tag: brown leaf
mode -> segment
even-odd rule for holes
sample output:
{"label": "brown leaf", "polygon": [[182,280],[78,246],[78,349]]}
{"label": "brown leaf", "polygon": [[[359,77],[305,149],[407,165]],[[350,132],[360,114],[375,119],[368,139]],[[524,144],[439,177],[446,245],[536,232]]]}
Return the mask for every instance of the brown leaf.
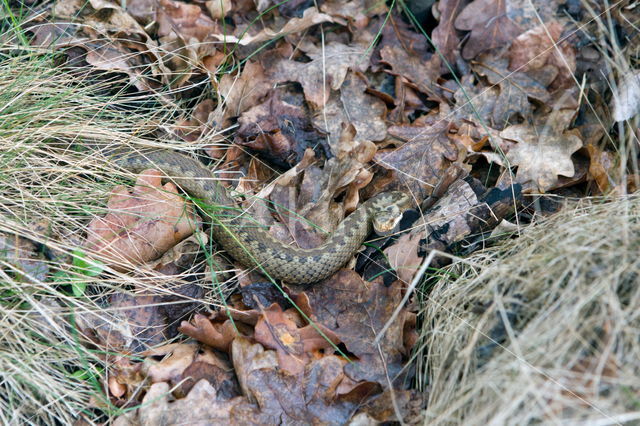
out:
{"label": "brown leaf", "polygon": [[173,32],[180,35],[184,40],[189,41],[192,37],[201,42],[205,40],[209,35],[220,31],[219,25],[203,12],[202,8],[196,4],[189,4],[173,0],[158,0],[158,6],[155,19],[158,23],[158,35],[161,37],[167,36]]}
{"label": "brown leaf", "polygon": [[230,0],[207,0],[205,4],[210,14],[213,19],[222,19],[226,16],[231,12],[233,4]]}
{"label": "brown leaf", "polygon": [[193,425],[228,424],[237,424],[256,425],[273,423],[275,419],[261,414],[258,407],[247,402],[246,398],[238,397],[228,400],[219,395],[218,390],[212,386],[209,381],[203,379],[196,383],[185,398],[172,400],[169,384],[163,382],[153,384],[148,390],[139,408],[117,418],[114,424],[115,426],[188,424]]}
{"label": "brown leaf", "polygon": [[450,0],[448,1],[442,1],[438,2],[437,7],[440,14],[439,23],[433,31],[431,37],[433,43],[448,62],[453,65],[456,61],[456,56],[459,56],[459,46],[461,39],[454,26],[454,22],[462,9],[468,4],[469,0]]}
{"label": "brown leaf", "polygon": [[590,145],[586,145],[590,159],[588,174],[588,179],[594,181],[600,193],[606,193],[613,183],[617,181],[614,178],[616,174],[614,168],[616,165],[616,158],[614,154],[604,150],[594,145],[588,144]]}
{"label": "brown leaf", "polygon": [[462,11],[455,20],[454,24],[457,29],[465,31],[471,31],[470,37],[465,44],[462,51],[463,58],[469,60],[475,58],[480,52],[507,45],[522,32],[522,29],[508,16],[506,6],[508,0],[475,0]]}
{"label": "brown leaf", "polygon": [[230,320],[222,322],[213,322],[205,316],[201,314],[196,314],[191,322],[183,321],[178,330],[182,333],[214,348],[224,352],[228,352],[232,341],[238,334],[234,325]]}
{"label": "brown leaf", "polygon": [[[233,358],[239,380],[248,399],[259,406],[263,415],[270,415],[274,419],[268,424],[279,423],[286,424],[304,419],[304,423],[317,424],[343,424],[348,420],[361,400],[351,401],[336,395],[336,390],[344,378],[345,360],[335,356],[325,356],[309,364],[300,379],[273,368],[254,368],[258,365],[252,360],[256,355],[261,356],[263,350],[260,345],[252,345],[245,339],[236,339],[233,344]],[[249,368],[242,367],[245,362],[254,366]]]}
{"label": "brown leaf", "polygon": [[353,125],[356,131],[355,135],[347,142],[372,141],[380,141],[385,138],[387,126],[385,122],[386,106],[381,100],[365,93],[367,85],[362,74],[351,72],[344,83],[340,93],[332,93],[328,101],[323,108],[314,114],[313,123],[316,128],[329,135],[329,144],[334,155],[340,156],[353,149],[352,145],[345,146],[345,140],[340,138],[348,124]]}
{"label": "brown leaf", "polygon": [[212,99],[207,99],[197,104],[193,111],[190,119],[179,120],[175,125],[173,131],[182,139],[188,142],[194,142],[200,138],[208,129],[209,116],[213,110],[214,104]]}
{"label": "brown leaf", "polygon": [[393,126],[388,129],[389,134],[399,139],[408,141],[398,149],[389,151],[380,151],[375,155],[374,160],[377,164],[393,173],[392,178],[383,186],[384,190],[396,189],[412,193],[420,201],[430,194],[433,187],[450,164],[458,159],[458,150],[454,143],[447,137],[448,123],[440,120],[436,125],[415,126],[411,125]]}
{"label": "brown leaf", "polygon": [[164,359],[158,362],[147,357],[146,364],[146,373],[153,383],[172,381],[181,376],[185,369],[194,361],[200,346],[196,344],[174,343],[151,349],[142,353],[143,356],[150,357],[166,356]]}
{"label": "brown leaf", "polygon": [[339,90],[346,77],[349,68],[356,70],[364,71],[369,67],[370,50],[366,43],[347,45],[336,42],[331,42],[323,46],[316,46],[310,43],[299,46],[312,61],[304,63],[286,59],[280,59],[273,64],[269,75],[275,82],[296,81],[302,85],[306,99],[313,107],[320,108],[324,106],[329,99],[331,90]]}
{"label": "brown leaf", "polygon": [[384,252],[389,262],[389,266],[394,270],[400,280],[407,284],[411,283],[414,276],[422,264],[424,257],[419,255],[421,241],[425,237],[422,231],[416,234],[410,233],[404,234],[391,246],[384,250]]}
{"label": "brown leaf", "polygon": [[236,43],[244,46],[267,41],[293,33],[301,32],[312,26],[325,22],[330,22],[343,23],[343,21],[332,17],[326,14],[320,13],[314,6],[304,11],[302,18],[292,18],[287,20],[285,25],[279,30],[274,30],[266,28],[254,35],[242,31],[236,36],[222,33],[222,31],[217,31],[216,34],[211,34],[211,37],[226,43]]}
{"label": "brown leaf", "polygon": [[508,127],[500,133],[501,137],[519,142],[510,149],[507,156],[512,165],[518,165],[516,178],[519,183],[533,183],[534,189],[544,192],[554,188],[558,181],[558,175],[573,177],[575,170],[570,156],[582,147],[582,141],[575,133],[566,130],[576,112],[572,110],[558,110],[551,113],[544,124],[533,125],[521,124]]}
{"label": "brown leaf", "polygon": [[509,65],[509,70],[526,72],[534,78],[541,72],[550,72],[543,67],[550,66],[555,70],[556,77],[549,84],[552,89],[564,88],[574,84],[574,74],[576,67],[576,52],[567,39],[560,43],[563,27],[558,21],[554,20],[527,31],[516,38],[508,51]]}
{"label": "brown leaf", "polygon": [[354,0],[350,1],[338,0],[327,0],[321,3],[320,7],[322,11],[334,17],[339,17],[356,23],[357,28],[362,28],[368,16],[382,15],[388,12],[388,9],[385,3],[375,0]]}
{"label": "brown leaf", "polygon": [[440,75],[441,60],[437,55],[433,55],[427,61],[417,56],[411,55],[404,50],[399,48],[393,48],[389,46],[384,46],[380,52],[383,62],[389,65],[392,69],[391,74],[401,76],[408,80],[410,86],[426,94],[435,95],[435,88],[434,84]]}
{"label": "brown leaf", "polygon": [[547,102],[550,98],[549,94],[544,86],[521,72],[510,72],[507,68],[507,61],[502,59],[499,60],[491,59],[485,56],[481,58],[482,61],[474,64],[473,69],[480,74],[486,76],[491,84],[498,85],[500,89],[500,93],[495,101],[495,105],[492,112],[490,122],[493,128],[501,129],[510,122],[513,116],[518,115],[526,119],[530,118],[532,109],[529,98],[542,102]]}
{"label": "brown leaf", "polygon": [[304,107],[293,105],[282,100],[279,91],[273,90],[264,102],[251,108],[242,114],[238,120],[240,126],[237,133],[236,143],[246,146],[260,152],[269,159],[283,165],[292,165],[297,163],[302,157],[308,145],[312,146],[317,144],[323,138],[313,127]]}
{"label": "brown leaf", "polygon": [[327,341],[313,326],[299,327],[291,318],[289,312],[283,312],[279,305],[275,304],[263,310],[263,318],[256,324],[254,338],[265,347],[276,350],[278,357],[278,362],[281,369],[293,375],[298,375],[302,373],[305,367],[312,359],[310,352],[315,350],[329,348],[331,347],[331,342],[335,344],[340,343],[336,336],[320,324],[316,324],[331,341]]}
{"label": "brown leaf", "polygon": [[204,361],[194,361],[182,372],[181,376],[172,381],[172,385],[180,387],[173,392],[176,397],[185,397],[201,379],[205,379],[216,389],[218,398],[227,400],[236,397],[240,395],[239,388],[232,369],[230,368],[224,369],[217,365]]}
{"label": "brown leaf", "polygon": [[223,100],[219,101],[211,121],[212,127],[218,130],[223,130],[231,125],[229,118],[238,116],[252,107],[256,106],[259,100],[263,98],[271,88],[272,84],[267,80],[263,66],[258,62],[247,61],[238,75],[224,74],[221,78],[218,87],[218,94]]}
{"label": "brown leaf", "polygon": [[359,358],[345,366],[345,373],[355,381],[379,382],[383,387],[388,385],[387,376],[394,379],[402,367],[402,354],[403,347],[402,334],[405,313],[403,312],[386,333],[378,346],[372,345],[378,333],[390,318],[401,298],[400,286],[395,285],[387,287],[377,282],[365,283],[354,271],[341,270],[331,278],[307,292],[310,306],[313,312],[311,318],[334,332],[345,345],[348,350]]}
{"label": "brown leaf", "polygon": [[113,189],[107,206],[108,212],[105,217],[96,217],[89,223],[87,240],[85,246],[108,260],[115,269],[123,270],[158,258],[171,247],[194,232],[196,228],[196,217],[191,206],[179,195],[176,186],[172,183],[161,184],[161,172],[154,170],[146,170],[140,174],[133,189],[129,190],[122,185]]}

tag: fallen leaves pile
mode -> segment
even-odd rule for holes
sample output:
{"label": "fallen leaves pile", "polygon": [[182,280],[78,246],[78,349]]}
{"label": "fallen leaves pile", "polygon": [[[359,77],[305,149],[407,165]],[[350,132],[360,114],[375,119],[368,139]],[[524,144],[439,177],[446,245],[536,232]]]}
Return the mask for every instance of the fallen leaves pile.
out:
{"label": "fallen leaves pile", "polygon": [[[310,288],[277,288],[257,274],[235,270],[239,288],[221,309],[180,322],[194,305],[166,308],[168,301],[202,297],[195,281],[169,296],[115,294],[110,299],[119,316],[108,321],[87,317],[78,322],[82,332],[111,353],[106,385],[109,401],[119,407],[140,407],[119,418],[115,424],[278,423],[345,423],[349,421],[420,421],[421,397],[410,390],[412,369],[405,365],[416,337],[416,318],[411,303],[395,312],[427,254],[476,244],[515,210],[528,218],[537,213],[533,203],[540,194],[594,194],[629,191],[611,150],[601,142],[613,122],[603,101],[605,62],[579,22],[585,13],[556,0],[441,0],[433,5],[421,31],[401,8],[367,0],[306,2],[203,0],[129,0],[123,3],[106,0],[59,0],[29,21],[33,46],[59,48],[71,66],[127,74],[132,87],[165,103],[185,104],[199,100],[157,133],[200,148],[204,156],[219,162],[223,183],[244,196],[244,207],[277,238],[304,248],[318,245],[362,200],[381,192],[396,189],[411,193],[420,207],[402,221],[407,235],[377,239],[353,262],[329,279]],[[110,259],[115,270],[127,271],[137,264],[167,275],[187,272],[200,247],[209,243],[200,220],[171,183],[162,187],[158,174],[148,170],[133,189],[115,188],[108,205],[109,216],[93,220],[85,247]],[[148,350],[179,332],[193,339]],[[276,207],[271,211],[254,199],[268,199]]]}

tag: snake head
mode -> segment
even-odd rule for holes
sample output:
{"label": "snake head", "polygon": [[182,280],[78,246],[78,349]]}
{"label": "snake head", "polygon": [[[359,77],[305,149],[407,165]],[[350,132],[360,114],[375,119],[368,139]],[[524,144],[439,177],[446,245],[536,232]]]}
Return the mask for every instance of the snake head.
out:
{"label": "snake head", "polygon": [[413,203],[413,199],[408,195],[402,192],[396,191],[389,192],[380,194],[373,199],[371,204],[372,212],[372,222],[375,232],[380,235],[387,235],[393,233],[400,221],[405,210],[409,209]]}

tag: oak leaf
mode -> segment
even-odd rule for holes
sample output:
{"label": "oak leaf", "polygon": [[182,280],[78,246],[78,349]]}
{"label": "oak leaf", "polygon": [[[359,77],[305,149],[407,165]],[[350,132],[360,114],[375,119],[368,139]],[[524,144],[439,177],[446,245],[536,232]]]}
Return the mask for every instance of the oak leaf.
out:
{"label": "oak leaf", "polygon": [[476,0],[470,4],[459,14],[454,23],[455,27],[460,30],[471,31],[471,34],[462,51],[462,57],[468,60],[472,59],[482,52],[488,50],[498,47],[503,47],[509,43],[523,31],[508,15],[506,6],[507,0]]}
{"label": "oak leaf", "polygon": [[121,185],[112,190],[107,206],[108,214],[104,217],[96,217],[89,223],[86,247],[103,256],[116,269],[124,270],[134,265],[138,265],[158,258],[170,248],[193,233],[196,228],[196,216],[191,206],[178,193],[176,186],[171,181],[162,186],[162,173],[155,170],[146,170],[140,174],[132,191]]}
{"label": "oak leaf", "polygon": [[347,75],[349,68],[357,70],[364,71],[368,68],[371,51],[366,43],[362,43],[347,45],[337,42],[331,42],[323,46],[316,46],[310,43],[302,44],[301,48],[312,61],[303,63],[287,59],[282,59],[275,63],[270,73],[275,82],[296,81],[302,85],[306,100],[318,109],[324,106],[329,99],[331,91],[340,89]]}
{"label": "oak leaf", "polygon": [[516,178],[519,183],[532,183],[536,189],[544,192],[554,188],[557,183],[559,175],[570,177],[574,176],[575,170],[571,155],[582,147],[582,140],[573,132],[566,130],[572,120],[575,113],[572,109],[553,111],[548,117],[545,124],[537,125],[520,124],[508,127],[500,133],[501,137],[519,142],[507,152],[507,158],[511,164],[518,167]]}

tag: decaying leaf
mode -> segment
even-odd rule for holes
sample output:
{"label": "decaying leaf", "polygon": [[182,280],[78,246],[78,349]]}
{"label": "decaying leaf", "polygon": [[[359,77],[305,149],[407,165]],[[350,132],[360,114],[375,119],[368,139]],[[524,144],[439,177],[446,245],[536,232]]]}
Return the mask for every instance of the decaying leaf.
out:
{"label": "decaying leaf", "polygon": [[312,61],[304,63],[286,59],[282,59],[276,62],[270,72],[270,76],[275,82],[296,81],[302,85],[306,99],[313,107],[320,108],[324,106],[329,99],[330,91],[340,89],[346,77],[349,68],[365,72],[369,65],[370,50],[367,43],[347,45],[336,42],[332,42],[322,46],[317,46],[310,43],[305,44],[300,47]]}
{"label": "decaying leaf", "polygon": [[326,14],[319,12],[314,6],[305,10],[302,18],[292,18],[279,30],[274,30],[266,28],[253,36],[244,32],[236,36],[224,34],[220,31],[211,35],[218,40],[227,43],[237,43],[241,45],[248,45],[262,42],[280,37],[292,33],[303,31],[311,26],[326,22],[343,22],[342,20],[334,18]]}
{"label": "decaying leaf", "polygon": [[507,14],[506,4],[508,0],[475,0],[459,14],[455,20],[455,27],[460,30],[467,31],[471,31],[471,35],[463,47],[462,54],[465,59],[472,59],[482,52],[491,49],[507,45],[523,31]]}
{"label": "decaying leaf", "polygon": [[430,194],[433,187],[450,164],[458,159],[459,152],[456,146],[447,136],[448,128],[448,122],[442,121],[434,125],[415,125],[393,126],[388,129],[389,134],[407,142],[398,149],[389,151],[380,151],[375,155],[374,160],[377,164],[393,173],[392,178],[386,182],[384,189],[396,189],[409,192],[415,195],[417,199],[423,199]]}
{"label": "decaying leaf", "polygon": [[511,165],[517,165],[518,169],[516,177],[519,183],[530,183],[534,184],[534,190],[547,191],[554,188],[558,180],[558,175],[573,177],[575,170],[571,155],[582,147],[582,140],[573,132],[567,130],[575,114],[574,110],[558,110],[551,113],[545,123],[536,125],[521,124],[508,127],[500,133],[501,137],[519,142],[506,153]]}
{"label": "decaying leaf", "polygon": [[392,67],[391,73],[406,78],[411,86],[424,93],[430,95],[435,93],[434,84],[440,74],[441,61],[437,55],[433,55],[427,60],[412,55],[400,48],[393,48],[389,46],[384,46],[381,51],[382,61]]}
{"label": "decaying leaf", "polygon": [[403,347],[402,332],[404,324],[404,311],[384,336],[379,346],[371,345],[401,299],[401,290],[399,286],[386,287],[377,281],[366,283],[353,271],[341,270],[331,278],[307,292],[308,304],[312,312],[310,317],[333,331],[348,350],[359,358],[345,366],[344,371],[352,380],[361,381],[377,382],[384,386],[388,383],[387,377],[394,379],[401,369]]}
{"label": "decaying leaf", "polygon": [[387,126],[384,120],[386,113],[386,106],[382,101],[366,93],[367,85],[363,75],[351,72],[344,82],[339,95],[336,93],[332,94],[323,108],[315,113],[313,119],[314,126],[323,132],[329,135],[329,144],[334,155],[341,156],[346,152],[351,151],[352,147],[346,145],[341,137],[345,128],[350,124],[354,127],[356,131],[353,141],[380,141],[385,138]]}
{"label": "decaying leaf", "polygon": [[555,20],[527,31],[515,39],[508,52],[510,70],[527,72],[532,77],[553,89],[564,88],[574,84],[574,74],[576,66],[576,57],[575,50],[567,40],[561,41],[563,26]]}
{"label": "decaying leaf", "polygon": [[107,205],[108,212],[105,217],[96,217],[89,223],[86,247],[110,261],[112,267],[122,270],[156,259],[171,247],[194,232],[197,222],[195,214],[190,206],[178,193],[176,186],[172,183],[161,184],[161,172],[154,170],[146,170],[138,178],[135,186],[131,191],[122,185],[113,189]]}

